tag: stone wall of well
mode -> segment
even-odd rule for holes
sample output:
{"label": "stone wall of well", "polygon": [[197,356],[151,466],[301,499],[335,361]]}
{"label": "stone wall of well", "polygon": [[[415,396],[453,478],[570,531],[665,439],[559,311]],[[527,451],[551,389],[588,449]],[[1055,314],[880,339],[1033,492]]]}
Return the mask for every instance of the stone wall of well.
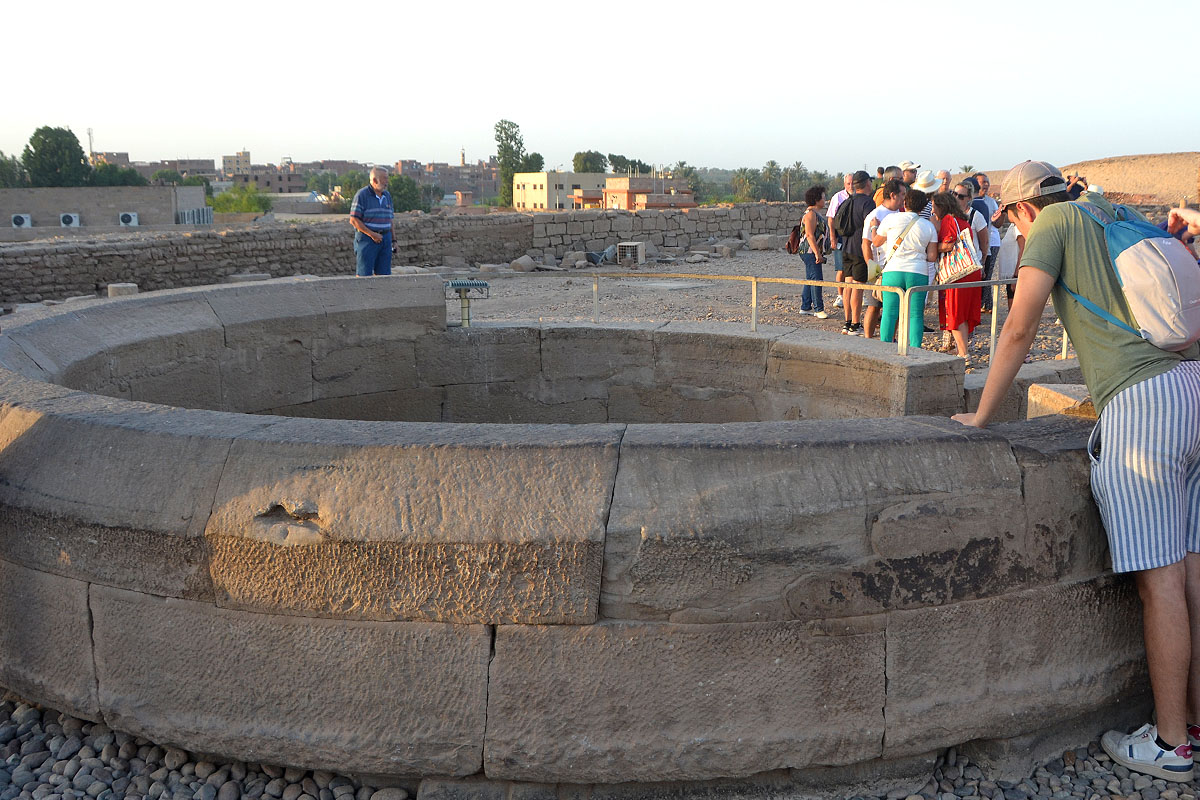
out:
{"label": "stone wall of well", "polygon": [[[273,225],[225,231],[195,230],[173,234],[111,236],[93,240],[45,240],[0,246],[0,303],[34,302],[93,293],[114,282],[136,282],[143,291],[218,283],[237,273],[258,272],[280,277],[298,274],[351,275],[355,266],[350,227],[344,222],[295,225]],[[607,245],[629,240],[646,241],[658,247],[686,248],[693,243],[759,233],[786,234],[803,213],[803,204],[758,204],[682,211],[589,211],[449,216],[429,215],[402,215],[394,222],[395,263],[408,265],[441,264],[448,255],[476,263],[506,263],[524,254],[561,256],[570,249],[603,250]]]}
{"label": "stone wall of well", "polygon": [[[340,279],[244,285],[75,304],[32,314],[0,337],[0,605],[23,613],[0,615],[0,684],[36,701],[164,743],[245,760],[395,776],[431,797],[662,796],[664,781],[689,796],[781,796],[823,780],[915,770],[923,783],[940,749],[966,743],[976,764],[1009,770],[1091,739],[1096,726],[1144,712],[1145,669],[1137,597],[1130,581],[1112,575],[1088,480],[1087,422],[1057,416],[976,431],[938,416],[713,424],[460,425],[291,418],[159,405],[214,382],[229,407],[248,409],[339,391],[369,395],[380,363],[421,370],[420,342],[446,331],[441,281],[432,275],[365,281]],[[565,364],[603,355],[595,341],[568,335],[539,356]],[[693,397],[715,388],[698,365],[678,357]],[[480,363],[470,379],[486,386],[495,375]]]}

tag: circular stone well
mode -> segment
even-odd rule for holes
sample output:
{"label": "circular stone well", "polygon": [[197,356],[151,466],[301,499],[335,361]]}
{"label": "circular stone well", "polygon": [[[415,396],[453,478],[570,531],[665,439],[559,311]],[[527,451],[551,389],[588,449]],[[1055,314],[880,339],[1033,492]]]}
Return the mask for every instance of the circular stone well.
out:
{"label": "circular stone well", "polygon": [[1144,712],[1139,610],[1128,582],[1113,578],[1087,480],[1086,423],[1061,417],[973,430],[944,418],[963,405],[962,362],[932,353],[899,358],[876,343],[789,330],[753,332],[684,324],[447,326],[440,278],[408,276],[385,279],[314,279],[172,291],[32,312],[0,336],[0,608],[0,683],[26,697],[161,743],[237,759],[435,781],[441,796],[468,796],[481,782],[610,786],[679,782],[696,790],[799,791],[806,786],[928,772],[939,749],[969,743],[975,761],[1003,773],[1093,736],[1100,721]]}

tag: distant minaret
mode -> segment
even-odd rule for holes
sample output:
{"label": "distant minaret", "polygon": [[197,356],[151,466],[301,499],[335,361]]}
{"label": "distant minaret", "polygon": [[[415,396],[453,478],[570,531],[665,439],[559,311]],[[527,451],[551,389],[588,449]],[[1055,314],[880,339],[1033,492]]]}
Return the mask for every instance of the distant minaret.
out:
{"label": "distant minaret", "polygon": [[460,166],[465,166],[465,148],[460,149]]}

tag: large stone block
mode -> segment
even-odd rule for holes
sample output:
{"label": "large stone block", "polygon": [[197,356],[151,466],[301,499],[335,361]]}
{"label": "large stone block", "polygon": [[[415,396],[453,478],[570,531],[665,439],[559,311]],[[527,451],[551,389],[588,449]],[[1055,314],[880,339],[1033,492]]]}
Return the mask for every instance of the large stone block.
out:
{"label": "large stone block", "polygon": [[1052,582],[1073,581],[1097,575],[1109,569],[1110,563],[1107,540],[1090,487],[1090,462],[1085,450],[1094,422],[1078,418],[1054,416],[1023,422],[992,425],[990,430],[1008,440],[1021,470],[1023,483],[1022,506],[1027,522],[1026,554],[1029,564],[1041,581]]}
{"label": "large stone block", "polygon": [[0,410],[0,556],[34,568],[78,579],[175,596],[211,597],[203,534],[230,443],[237,435],[270,424],[271,420],[124,402],[76,393]]}
{"label": "large stone block", "polygon": [[845,617],[946,602],[1008,590],[1032,579],[1024,560],[1025,518],[1012,519],[1011,509],[1021,503],[1021,476],[1007,442],[992,434],[933,417],[887,420],[846,420],[834,428],[821,422],[729,424],[719,427],[680,425],[630,425],[622,441],[620,463],[606,537],[601,609],[606,618],[665,619],[682,622],[743,621]]}
{"label": "large stone block", "polygon": [[797,396],[797,415],[804,419],[894,416],[923,414],[948,416],[963,410],[963,371],[961,361],[942,354],[918,351],[900,357],[893,346],[820,331],[805,331],[783,336],[772,342],[766,359],[765,386]]}
{"label": "large stone block", "polygon": [[88,600],[88,584],[33,570],[0,559],[0,684],[28,699],[92,720],[99,719]]}
{"label": "large stone block", "polygon": [[438,334],[417,338],[415,358],[420,381],[423,385],[436,386],[495,383],[533,380],[540,374],[541,364],[539,331],[537,327],[517,325],[488,325],[454,328]]}
{"label": "large stone block", "polygon": [[569,379],[603,380],[613,385],[652,385],[654,378],[654,348],[653,331],[658,326],[639,323],[612,323],[599,326],[587,324],[558,324],[541,332],[541,350],[542,370],[548,380],[557,381]]}
{"label": "large stone block", "polygon": [[675,384],[723,389],[740,392],[759,391],[763,388],[767,351],[771,340],[792,329],[760,329],[757,333],[723,324],[671,322],[654,331],[656,382],[665,385]]}
{"label": "large stone block", "polygon": [[443,422],[444,387],[425,387],[420,388],[355,394],[318,399],[308,403],[267,410],[266,414],[294,417],[372,421]]}
{"label": "large stone block", "polygon": [[458,423],[567,424],[602,423],[608,420],[606,397],[609,390],[602,383],[594,381],[531,382],[500,382],[446,386],[444,421]]}
{"label": "large stone block", "polygon": [[1104,576],[1073,584],[1057,584],[975,601],[889,614],[887,625],[887,692],[885,757],[903,756],[978,738],[1002,738],[1028,733],[1089,710],[1114,705],[1141,695],[1146,683],[1140,607],[1131,578]]}
{"label": "large stone block", "polygon": [[365,425],[342,421],[291,420],[274,425],[260,436],[244,436],[231,448],[207,531],[218,603],[237,608],[324,616],[466,622],[589,623],[596,617],[603,534],[615,472],[621,426],[538,426],[520,429],[461,425]]}
{"label": "large stone block", "polygon": [[106,721],[114,728],[169,744],[240,760],[369,773],[467,775],[479,770],[482,754],[491,630],[484,626],[349,622],[228,611],[204,604],[94,586],[92,602],[99,701]]}
{"label": "large stone block", "polygon": [[527,626],[498,628],[490,677],[484,769],[489,778],[535,781],[605,782],[683,780],[746,776],[772,769],[841,764],[872,759],[880,754],[883,692],[883,640],[881,630],[843,628],[815,631],[800,623],[683,626],[612,622],[578,628]]}

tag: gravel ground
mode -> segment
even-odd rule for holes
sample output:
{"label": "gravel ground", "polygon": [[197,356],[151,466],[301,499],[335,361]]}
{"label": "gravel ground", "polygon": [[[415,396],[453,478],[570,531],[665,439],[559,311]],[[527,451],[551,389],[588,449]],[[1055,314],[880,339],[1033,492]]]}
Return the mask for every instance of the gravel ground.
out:
{"label": "gravel ground", "polygon": [[[671,263],[648,263],[635,270],[647,278],[612,278],[600,280],[600,322],[720,321],[750,325],[750,282],[694,279],[657,279],[650,275],[666,273],[703,276],[718,275],[769,278],[804,278],[800,258],[781,251],[743,251],[733,258],[686,264],[681,258]],[[500,320],[590,321],[592,310],[592,277],[569,270],[531,273],[491,272],[452,273],[456,276],[480,278],[490,283],[490,298],[472,302],[472,317],[475,323]],[[826,320],[800,314],[802,287],[783,284],[759,284],[759,324],[763,326],[813,327],[838,332],[845,321],[842,310],[833,307],[834,289],[824,288]],[[1061,354],[1062,330],[1049,303],[1031,353],[1032,360],[1054,359]],[[986,368],[989,357],[990,315],[984,315],[970,342],[970,371]],[[925,324],[938,329],[936,301],[929,301]],[[942,337],[939,331],[926,335],[923,347],[938,348]],[[460,305],[456,299],[447,303],[449,321],[458,321]],[[997,331],[1007,314],[1007,300],[1001,292]],[[593,270],[602,274],[628,273],[633,270],[608,266]],[[826,264],[826,279],[833,280],[833,269]]]}

